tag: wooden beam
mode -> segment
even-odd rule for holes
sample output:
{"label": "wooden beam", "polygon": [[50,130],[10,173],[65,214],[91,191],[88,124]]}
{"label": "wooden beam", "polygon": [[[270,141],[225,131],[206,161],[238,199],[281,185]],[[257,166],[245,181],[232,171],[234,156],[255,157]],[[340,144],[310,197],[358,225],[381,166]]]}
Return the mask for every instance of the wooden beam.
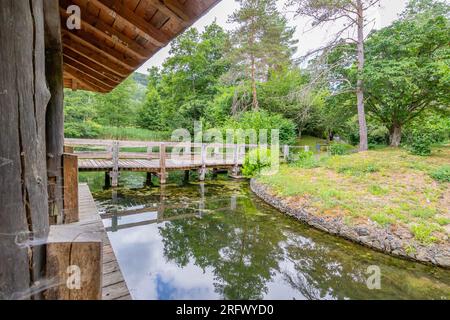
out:
{"label": "wooden beam", "polygon": [[192,10],[192,8],[183,4],[180,3],[176,0],[163,0],[164,5],[171,11],[181,18],[185,21],[190,21],[194,19],[198,14]]}
{"label": "wooden beam", "polygon": [[[152,45],[151,48],[147,48],[143,47],[114,28],[105,23],[100,19],[90,14],[86,8],[82,7],[83,12],[82,19],[82,27],[95,33],[100,34],[125,50],[129,53],[141,60],[146,59],[153,53],[156,48]],[[71,3],[67,0],[60,0],[61,10],[61,15],[67,18],[69,15],[63,7],[67,7]],[[78,0],[74,0],[73,2],[81,7],[82,3]]]}
{"label": "wooden beam", "polygon": [[70,76],[72,79],[77,81],[77,85],[83,87],[84,90],[92,91],[96,92],[94,91],[104,92],[103,89],[100,88],[90,84],[78,78],[70,73],[66,70],[64,70],[64,73]]}
{"label": "wooden beam", "polygon": [[100,89],[104,92],[108,92],[112,90],[115,86],[110,86],[103,83],[98,80],[92,76],[88,74],[82,72],[76,69],[70,65],[69,64],[65,64],[64,66],[64,70],[73,76],[78,80],[91,85]]}
{"label": "wooden beam", "polygon": [[102,54],[100,50],[91,48],[73,40],[67,36],[63,40],[63,45],[68,48],[90,60],[98,64],[119,75],[124,78],[128,76],[132,72],[129,68],[125,68],[122,64],[117,63],[109,58]]}
{"label": "wooden beam", "polygon": [[117,63],[121,64],[132,71],[140,65],[142,61],[136,59],[126,55],[109,46],[105,43],[97,38],[92,34],[82,29],[80,30],[69,30],[63,27],[63,34],[68,35],[75,41],[81,43],[86,46],[91,46],[89,47],[94,48]]}
{"label": "wooden beam", "polygon": [[183,27],[187,27],[186,22],[190,19],[187,17],[180,17],[179,15],[164,4],[159,1],[161,0],[149,0],[149,3],[154,7],[170,18],[177,20],[177,24],[178,23]]}
{"label": "wooden beam", "polygon": [[62,159],[64,136],[64,112],[63,107],[64,101],[63,64],[61,31],[58,0],[46,0],[44,4],[45,32],[46,58],[46,77],[51,96],[46,111],[46,144],[47,166],[48,190],[49,212],[49,220],[51,224],[60,224],[64,222],[63,209]]}
{"label": "wooden beam", "polygon": [[70,66],[79,71],[94,78],[98,81],[112,88],[113,88],[119,84],[119,81],[115,81],[99,73],[95,70],[84,65],[80,63],[76,60],[68,56],[64,55],[64,60],[65,64]]}
{"label": "wooden beam", "polygon": [[108,0],[89,0],[89,4],[90,3],[114,17],[120,18],[128,24],[133,28],[137,29],[143,36],[145,38],[157,47],[161,47],[166,45],[170,41],[170,37],[161,30],[158,29],[141,17],[137,15],[132,11],[126,7],[121,2]]}
{"label": "wooden beam", "polygon": [[123,77],[111,71],[95,61],[87,58],[86,57],[79,54],[68,47],[64,47],[63,52],[63,56],[65,57],[69,57],[88,68],[118,83],[120,83],[123,79]]}
{"label": "wooden beam", "polygon": [[53,286],[45,292],[46,299],[53,300],[100,300],[102,296],[102,250],[103,244],[99,235],[94,232],[91,233],[79,226],[73,225],[60,225],[51,227],[46,246],[47,259],[46,272],[46,277],[53,280]]}

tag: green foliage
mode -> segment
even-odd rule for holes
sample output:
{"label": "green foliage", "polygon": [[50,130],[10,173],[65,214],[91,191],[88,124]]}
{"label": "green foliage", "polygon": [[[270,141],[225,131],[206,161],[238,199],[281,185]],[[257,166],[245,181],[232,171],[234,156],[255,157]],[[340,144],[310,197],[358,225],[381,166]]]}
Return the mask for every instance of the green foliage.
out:
{"label": "green foliage", "polygon": [[64,127],[64,131],[65,137],[70,138],[97,138],[101,130],[101,126],[98,124],[90,120],[87,120],[82,122],[65,122]]}
{"label": "green foliage", "polygon": [[411,130],[410,134],[408,138],[407,145],[408,150],[414,155],[427,156],[431,154],[431,148],[434,142],[433,136],[433,132],[427,131],[429,130],[416,128]]}
{"label": "green foliage", "polygon": [[441,182],[450,182],[450,165],[445,165],[436,169],[430,173],[430,176],[435,180]]}
{"label": "green foliage", "polygon": [[349,154],[356,149],[355,148],[354,146],[343,143],[334,142],[330,144],[330,151],[331,155],[344,155]]}
{"label": "green foliage", "polygon": [[433,236],[433,232],[437,230],[435,226],[423,223],[419,223],[421,224],[416,224],[410,227],[410,230],[418,241],[426,245],[429,244],[433,243],[437,241],[437,238]]}
{"label": "green foliage", "polygon": [[115,127],[103,126],[99,128],[97,138],[102,139],[132,140],[147,141],[168,141],[172,133],[163,131],[153,131],[145,129],[140,128],[128,127]]}
{"label": "green foliage", "polygon": [[271,130],[275,129],[279,130],[279,136],[280,144],[294,144],[296,139],[296,129],[295,125],[291,120],[283,118],[281,115],[275,114],[271,114],[265,111],[256,112],[251,111],[240,114],[238,118],[230,118],[225,122],[224,127],[226,129],[254,129],[258,138],[261,130],[267,130],[267,136],[268,140],[267,143],[271,144]]}
{"label": "green foliage", "polygon": [[257,148],[252,150],[246,155],[242,169],[242,174],[246,177],[250,178],[262,172],[263,169],[270,167],[271,163],[271,154],[270,149]]}
{"label": "green foliage", "polygon": [[302,151],[297,154],[296,160],[291,163],[290,162],[290,166],[309,169],[307,168],[313,168],[318,166],[318,161],[315,157],[313,152],[311,151]]}

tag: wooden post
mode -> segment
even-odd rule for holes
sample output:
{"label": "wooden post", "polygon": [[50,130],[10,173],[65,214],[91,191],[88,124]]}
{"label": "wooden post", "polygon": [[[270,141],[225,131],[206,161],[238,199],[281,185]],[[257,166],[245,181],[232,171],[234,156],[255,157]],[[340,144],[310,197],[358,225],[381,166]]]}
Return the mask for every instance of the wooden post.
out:
{"label": "wooden post", "polygon": [[64,215],[64,224],[73,223],[79,221],[79,215],[78,192],[78,157],[73,154],[63,154],[63,177],[64,193],[63,191],[64,199],[63,203]]}
{"label": "wooden post", "polygon": [[110,172],[106,171],[105,174],[105,179],[104,188],[107,189],[111,188],[111,179]]}
{"label": "wooden post", "polygon": [[146,172],[146,179],[145,186],[150,186],[154,185],[152,183],[152,173],[150,172]]}
{"label": "wooden post", "polygon": [[190,171],[189,170],[185,170],[184,172],[184,176],[183,181],[187,183],[188,182],[189,182]]}
{"label": "wooden post", "polygon": [[48,205],[45,124],[46,107],[50,97],[46,84],[45,73],[44,13],[43,8],[45,1],[0,1],[0,59],[1,63],[0,82],[0,126],[1,130],[0,139],[0,299],[13,299],[17,298],[28,299],[34,294],[30,292],[30,286],[41,280],[45,256],[44,245],[31,245],[29,240],[44,240],[48,232]]}
{"label": "wooden post", "polygon": [[288,145],[284,145],[283,148],[283,157],[285,161],[288,161],[289,159],[289,147]]}
{"label": "wooden post", "polygon": [[201,167],[199,170],[199,179],[200,181],[204,181],[206,177],[206,160],[207,152],[206,144],[202,144],[201,149]]}
{"label": "wooden post", "polygon": [[[48,188],[49,215],[51,224],[61,224],[65,219],[63,215],[63,176],[62,159],[64,139],[64,114],[63,107],[64,93],[63,89],[64,85],[63,78],[63,61],[59,4],[59,0],[45,0],[44,5],[45,33],[45,67],[47,84],[50,91],[51,97],[46,110],[46,144],[47,166]],[[74,187],[78,188],[78,185]]]}
{"label": "wooden post", "polygon": [[73,225],[62,225],[51,227],[47,242],[46,249],[47,262],[46,269],[46,277],[52,281],[51,285],[52,287],[45,292],[46,299],[57,300],[100,300],[102,296],[102,241],[99,235],[95,233],[88,233],[81,227]]}
{"label": "wooden post", "polygon": [[232,171],[232,176],[236,177],[237,175],[238,177],[239,171],[238,156],[239,154],[238,149],[238,145],[236,144],[234,145],[233,156],[233,163],[234,165]]}
{"label": "wooden post", "polygon": [[161,143],[160,146],[160,156],[159,154],[160,160],[160,174],[159,176],[160,180],[160,184],[165,184],[166,182],[166,145],[163,143]]}
{"label": "wooden post", "polygon": [[119,143],[118,141],[114,141],[112,147],[112,162],[113,166],[111,174],[112,183],[112,187],[117,187],[118,185],[119,171]]}

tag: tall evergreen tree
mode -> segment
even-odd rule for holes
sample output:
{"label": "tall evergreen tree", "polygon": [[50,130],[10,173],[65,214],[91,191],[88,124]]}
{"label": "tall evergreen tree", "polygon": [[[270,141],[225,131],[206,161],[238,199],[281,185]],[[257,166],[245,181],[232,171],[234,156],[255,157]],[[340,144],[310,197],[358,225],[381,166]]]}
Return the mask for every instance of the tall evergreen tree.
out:
{"label": "tall evergreen tree", "polygon": [[296,42],[292,40],[294,29],[288,27],[286,19],[277,11],[276,0],[237,0],[240,4],[240,8],[230,16],[229,21],[238,25],[232,34],[232,46],[229,57],[232,62],[232,70],[234,80],[250,80],[252,95],[252,109],[255,111],[259,110],[259,104],[257,94],[257,81],[266,80],[270,69],[277,68],[284,64],[288,64],[294,51],[293,46]]}

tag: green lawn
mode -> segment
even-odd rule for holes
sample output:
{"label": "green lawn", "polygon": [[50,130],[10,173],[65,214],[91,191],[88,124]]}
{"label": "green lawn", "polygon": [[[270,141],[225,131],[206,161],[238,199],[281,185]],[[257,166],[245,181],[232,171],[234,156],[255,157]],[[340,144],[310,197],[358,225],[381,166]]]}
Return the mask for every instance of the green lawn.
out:
{"label": "green lawn", "polygon": [[258,180],[271,186],[274,192],[289,199],[300,206],[306,206],[310,210],[326,215],[335,215],[344,216],[346,222],[350,224],[369,219],[384,227],[391,226],[401,226],[408,229],[416,239],[425,244],[447,239],[450,229],[450,185],[448,181],[450,169],[450,146],[443,146],[433,150],[432,156],[426,157],[413,156],[403,150],[387,148],[344,156],[325,157],[318,160],[312,159],[298,163],[282,165],[277,175],[259,177]]}

